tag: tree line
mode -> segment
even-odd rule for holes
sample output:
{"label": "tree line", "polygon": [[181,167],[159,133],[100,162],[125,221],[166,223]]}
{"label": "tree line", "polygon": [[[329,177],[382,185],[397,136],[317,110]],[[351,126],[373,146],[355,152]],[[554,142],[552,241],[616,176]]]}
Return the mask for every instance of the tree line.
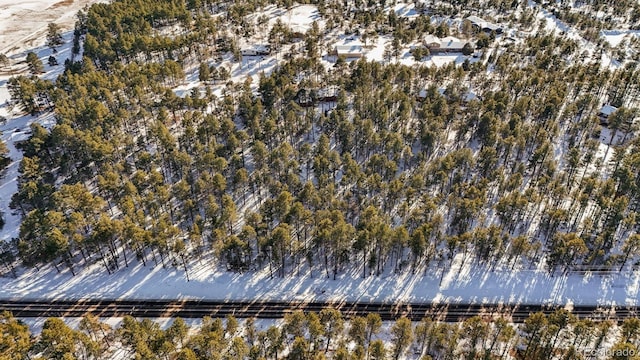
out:
{"label": "tree line", "polygon": [[505,317],[475,316],[457,323],[446,323],[427,317],[415,323],[405,317],[385,324],[378,314],[345,318],[340,311],[328,308],[317,313],[297,311],[286,315],[283,320],[262,323],[253,318],[238,320],[229,314],[225,319],[205,317],[196,325],[190,326],[182,318],[175,318],[165,329],[152,319],[137,319],[126,315],[115,328],[94,315],[86,315],[73,328],[60,318],[48,318],[39,333],[32,333],[28,326],[7,312],[0,314],[0,356],[10,360],[33,359],[109,359],[119,356],[138,359],[185,359],[274,360],[351,359],[355,360],[442,359],[588,359],[593,354],[610,354],[599,359],[631,359],[638,353],[640,342],[640,321],[636,318],[627,319],[617,325],[610,321],[597,321],[579,318],[564,309],[550,314],[533,313],[520,325],[511,324]]}

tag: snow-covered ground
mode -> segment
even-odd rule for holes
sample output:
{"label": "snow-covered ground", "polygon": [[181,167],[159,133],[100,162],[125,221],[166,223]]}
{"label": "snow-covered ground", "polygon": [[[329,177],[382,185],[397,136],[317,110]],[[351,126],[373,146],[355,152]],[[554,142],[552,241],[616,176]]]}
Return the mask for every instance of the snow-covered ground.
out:
{"label": "snow-covered ground", "polygon": [[[324,21],[319,14],[316,6],[312,5],[299,5],[287,10],[279,8],[274,5],[269,5],[262,10],[247,16],[247,20],[257,22],[261,18],[267,18],[268,28],[270,28],[279,20],[284,25],[288,27],[295,32],[304,33],[310,29],[314,20],[320,29],[324,29]],[[258,24],[257,33],[267,28],[267,27],[262,27]],[[261,34],[257,34],[260,36],[267,35],[269,31],[265,31]]]}
{"label": "snow-covered ground", "polygon": [[640,37],[640,30],[601,30],[601,36],[608,42],[611,47],[616,47],[626,38],[635,36],[636,37]]}
{"label": "snow-covered ground", "polygon": [[485,266],[473,265],[468,260],[460,271],[461,255],[457,255],[452,268],[444,272],[434,263],[427,271],[421,270],[414,275],[409,271],[399,274],[386,273],[380,276],[370,276],[363,279],[361,269],[340,276],[334,281],[319,268],[311,274],[305,267],[299,276],[292,274],[284,278],[270,277],[269,269],[243,274],[228,272],[210,265],[211,261],[195,262],[190,263],[188,283],[182,269],[143,266],[137,263],[108,275],[102,265],[96,264],[73,276],[66,269],[60,273],[48,266],[40,270],[30,269],[19,275],[17,279],[0,278],[0,299],[33,299],[120,298],[143,299],[154,299],[269,300],[333,301],[342,300],[368,302],[435,302],[536,304],[637,305],[640,273],[617,273],[606,275],[587,275],[551,276],[543,271],[498,269],[493,273]]}
{"label": "snow-covered ground", "polygon": [[393,9],[398,16],[407,18],[411,19],[419,16],[418,12],[415,8],[415,4],[411,3],[408,4],[399,2],[401,3],[394,4]]}
{"label": "snow-covered ground", "polygon": [[11,56],[25,49],[39,46],[46,32],[48,23],[53,22],[66,29],[72,29],[75,22],[75,14],[86,6],[100,1],[92,0],[0,0],[0,45],[0,52]]}
{"label": "snow-covered ground", "polygon": [[[537,19],[544,25],[543,29],[548,32],[557,35],[563,35],[570,39],[575,40],[581,48],[592,57],[597,51],[596,44],[587,40],[574,28],[566,24],[560,20],[552,13],[540,7],[536,15]],[[604,31],[600,33],[612,47],[617,46],[628,35],[633,35],[638,36],[640,31],[617,31]],[[599,60],[603,68],[607,68],[614,70],[621,67],[623,64],[613,58],[609,52],[602,52]],[[532,7],[539,6],[533,1],[529,0],[528,4]]]}

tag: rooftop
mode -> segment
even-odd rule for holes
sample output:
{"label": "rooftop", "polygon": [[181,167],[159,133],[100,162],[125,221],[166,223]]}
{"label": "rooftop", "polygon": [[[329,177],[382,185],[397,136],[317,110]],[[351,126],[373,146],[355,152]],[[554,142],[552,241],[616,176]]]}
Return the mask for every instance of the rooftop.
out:
{"label": "rooftop", "polygon": [[487,24],[488,22],[477,16],[473,15],[466,18],[466,19],[475,24],[482,25]]}
{"label": "rooftop", "polygon": [[606,116],[608,116],[610,115],[617,110],[617,108],[611,105],[607,104],[605,105],[604,105],[600,111],[600,113]]}
{"label": "rooftop", "polygon": [[362,45],[336,45],[335,48],[336,52],[341,53],[361,53],[365,50],[364,49]]}
{"label": "rooftop", "polygon": [[444,41],[440,44],[440,48],[443,49],[460,49],[464,47],[465,43],[466,42],[461,41],[447,40],[449,41]]}
{"label": "rooftop", "polygon": [[483,29],[487,29],[491,31],[497,31],[495,32],[502,30],[502,27],[491,22],[485,20],[477,16],[473,15],[466,18],[468,20],[473,24]]}
{"label": "rooftop", "polygon": [[462,49],[466,43],[466,42],[454,37],[449,36],[441,39],[436,37],[432,35],[428,35],[424,41],[426,45],[433,44],[438,44],[434,48],[441,50],[458,49]]}

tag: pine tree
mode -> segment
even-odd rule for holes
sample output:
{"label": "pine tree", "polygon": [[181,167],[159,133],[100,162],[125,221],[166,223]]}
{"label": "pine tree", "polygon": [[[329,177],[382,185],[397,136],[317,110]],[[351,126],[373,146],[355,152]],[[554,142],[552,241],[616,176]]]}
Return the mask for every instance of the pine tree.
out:
{"label": "pine tree", "polygon": [[7,360],[23,360],[28,359],[28,353],[32,346],[32,340],[30,331],[28,326],[17,319],[10,313],[5,311],[0,314],[0,355]]}
{"label": "pine tree", "polygon": [[306,326],[308,330],[309,340],[309,351],[313,350],[315,352],[319,352],[321,348],[322,337],[324,336],[325,330],[320,318],[319,315],[313,312],[309,312],[306,317]]}
{"label": "pine tree", "polygon": [[622,271],[626,263],[630,257],[634,257],[640,254],[640,234],[635,234],[635,233],[626,238],[622,246],[623,259],[620,267],[619,271]]}
{"label": "pine tree", "polygon": [[201,62],[199,68],[199,80],[203,82],[207,81],[211,78],[211,74],[209,66],[206,62]]}
{"label": "pine tree", "polygon": [[[11,159],[7,156],[9,153],[9,151],[4,141],[0,139],[0,171],[1,171],[9,165]],[[0,133],[0,137],[2,135],[1,131]]]}
{"label": "pine tree", "polygon": [[4,68],[8,68],[10,65],[11,64],[9,59],[6,54],[0,54],[0,66]]}
{"label": "pine tree", "polygon": [[287,360],[306,360],[309,358],[308,351],[309,345],[306,340],[302,337],[296,337],[293,342],[290,348],[287,356]]}
{"label": "pine tree", "polygon": [[54,53],[58,51],[55,48],[65,43],[62,36],[60,26],[54,23],[49,23],[47,28],[46,45],[53,50]]}
{"label": "pine tree", "polygon": [[111,344],[109,339],[113,337],[113,329],[108,324],[101,322],[99,318],[91,314],[86,314],[81,320],[78,326],[78,330],[84,333],[93,341],[98,345],[96,350],[103,353],[107,351]]}
{"label": "pine tree", "polygon": [[303,337],[305,330],[304,328],[306,320],[304,313],[301,311],[296,311],[285,315],[284,322],[283,332],[289,336],[291,340],[292,340],[298,337]]}
{"label": "pine tree", "polygon": [[278,355],[284,348],[284,342],[283,344],[284,337],[277,326],[270,326],[266,332],[266,343],[267,348],[266,350],[267,356],[271,357],[278,360]]}
{"label": "pine tree", "polygon": [[332,341],[337,342],[342,333],[344,329],[344,321],[341,313],[337,310],[329,308],[322,310],[319,315],[321,321],[324,326],[324,334],[326,345],[325,349],[325,353],[328,351]]}
{"label": "pine tree", "polygon": [[65,324],[61,319],[55,318],[48,318],[45,322],[43,326],[38,344],[42,351],[48,359],[59,360],[77,358],[76,351],[76,338],[77,336],[74,331]]}
{"label": "pine tree", "polygon": [[362,317],[353,317],[349,322],[349,330],[348,334],[352,341],[358,346],[366,347],[367,337],[367,322],[366,318]]}
{"label": "pine tree", "polygon": [[387,351],[384,344],[382,340],[378,339],[377,339],[370,343],[368,351],[370,359],[373,360],[384,360],[386,359]]}
{"label": "pine tree", "polygon": [[28,65],[30,72],[35,75],[39,74],[44,72],[44,68],[42,62],[35,53],[31,52],[27,53],[26,61]]}
{"label": "pine tree", "polygon": [[393,359],[398,360],[403,353],[411,343],[413,340],[413,335],[411,322],[408,318],[402,317],[395,322],[391,329],[391,339],[393,346]]}
{"label": "pine tree", "polygon": [[184,346],[189,331],[189,327],[182,318],[177,317],[166,331],[166,335],[168,339],[175,343],[179,343],[181,347]]}
{"label": "pine tree", "polygon": [[431,329],[432,325],[432,320],[426,317],[425,316],[415,328],[414,332],[415,334],[415,340],[417,343],[419,354],[421,357],[424,354]]}
{"label": "pine tree", "polygon": [[372,336],[378,334],[382,326],[382,321],[380,315],[376,313],[369,313],[366,318],[366,332],[367,344],[371,344]]}

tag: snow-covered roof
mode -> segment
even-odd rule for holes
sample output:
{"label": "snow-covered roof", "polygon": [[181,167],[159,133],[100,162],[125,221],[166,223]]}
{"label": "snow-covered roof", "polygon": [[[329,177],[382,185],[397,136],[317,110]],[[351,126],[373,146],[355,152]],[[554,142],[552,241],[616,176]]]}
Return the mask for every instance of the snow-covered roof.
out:
{"label": "snow-covered roof", "polygon": [[243,51],[249,51],[253,50],[254,51],[266,51],[266,52],[270,51],[270,45],[266,44],[252,44],[242,48]]}
{"label": "snow-covered roof", "polygon": [[447,41],[443,41],[440,45],[440,49],[447,50],[452,49],[462,49],[466,43],[462,41],[449,40]]}
{"label": "snow-covered roof", "polygon": [[488,22],[477,16],[473,15],[466,18],[468,20],[473,24],[477,25],[482,26]]}
{"label": "snow-covered roof", "polygon": [[607,104],[605,105],[604,105],[600,111],[600,114],[607,116],[611,116],[610,115],[617,110],[617,108],[611,105]]}
{"label": "snow-covered roof", "polygon": [[466,18],[468,20],[474,25],[478,26],[484,30],[496,31],[497,32],[503,29],[502,28],[501,26],[500,26],[485,20],[477,16],[473,15]]}
{"label": "snow-covered roof", "polygon": [[443,43],[454,42],[462,42],[461,40],[455,37],[452,36],[448,36],[441,39],[442,44]]}
{"label": "snow-covered roof", "polygon": [[492,23],[485,23],[483,27],[483,28],[491,30],[496,31],[500,30],[501,28],[500,26]]}
{"label": "snow-covered roof", "polygon": [[330,85],[330,86],[324,88],[318,89],[317,93],[317,97],[320,98],[332,97],[337,96],[337,95],[339,91],[338,87],[334,85]]}
{"label": "snow-covered roof", "polygon": [[336,45],[335,47],[335,51],[336,51],[338,55],[351,54],[361,54],[365,51],[362,45]]}
{"label": "snow-covered roof", "polygon": [[427,35],[424,39],[424,43],[428,44],[437,43],[439,44],[441,40],[437,37],[433,35]]}
{"label": "snow-covered roof", "polygon": [[424,38],[425,43],[430,49],[442,51],[453,50],[460,50],[465,46],[465,42],[457,38],[450,36],[440,39],[434,36],[430,35]]}
{"label": "snow-covered roof", "polygon": [[393,7],[393,9],[397,16],[408,18],[413,18],[418,16],[418,13],[415,8],[415,4],[411,4],[399,3]]}

